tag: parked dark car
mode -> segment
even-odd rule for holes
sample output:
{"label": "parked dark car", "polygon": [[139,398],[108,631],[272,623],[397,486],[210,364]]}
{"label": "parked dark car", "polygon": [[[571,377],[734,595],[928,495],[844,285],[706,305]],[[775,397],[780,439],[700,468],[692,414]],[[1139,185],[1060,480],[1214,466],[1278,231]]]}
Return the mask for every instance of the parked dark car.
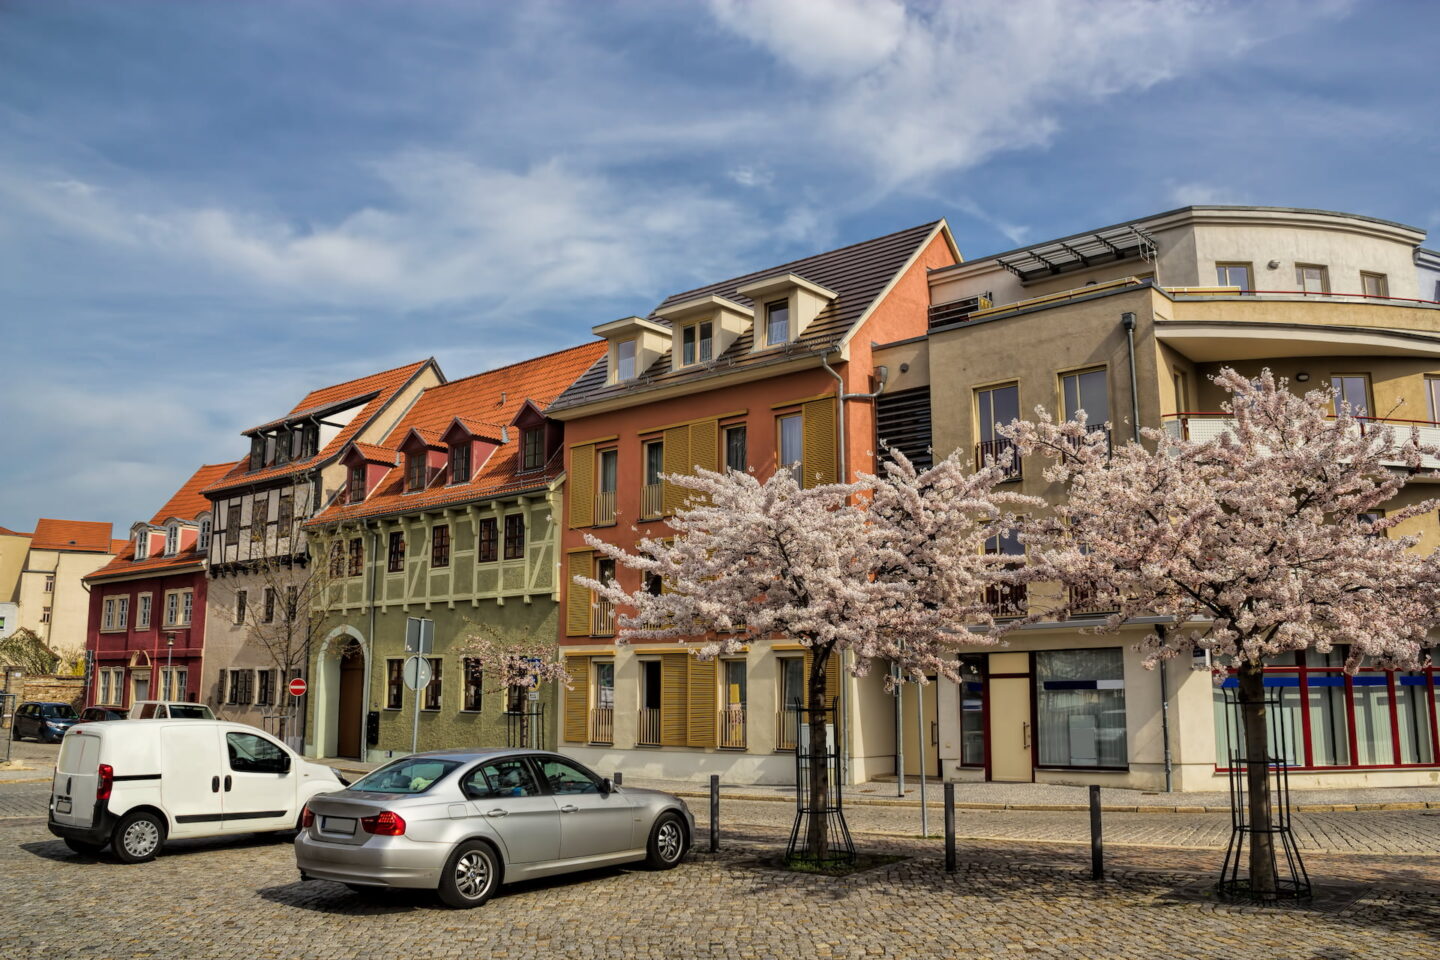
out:
{"label": "parked dark car", "polygon": [[71,704],[60,702],[26,702],[18,706],[12,718],[11,738],[15,740],[21,740],[29,737],[45,742],[59,742],[70,727],[81,721]]}
{"label": "parked dark car", "polygon": [[124,720],[128,718],[126,709],[96,706],[90,706],[81,711],[80,722],[98,722]]}

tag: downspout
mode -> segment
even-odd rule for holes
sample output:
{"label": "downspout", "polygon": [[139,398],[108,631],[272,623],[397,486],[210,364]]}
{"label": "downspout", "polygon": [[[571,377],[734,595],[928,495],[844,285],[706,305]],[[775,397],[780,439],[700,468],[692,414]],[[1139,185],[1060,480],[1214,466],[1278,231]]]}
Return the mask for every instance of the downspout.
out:
{"label": "downspout", "polygon": [[[1165,792],[1173,792],[1173,771],[1169,717],[1170,709],[1166,666],[1166,662],[1163,658],[1159,664],[1163,756]],[[1126,330],[1132,413],[1132,439],[1138,443],[1140,439],[1138,388],[1134,334],[1137,316],[1132,312],[1123,312],[1121,318],[1122,324]],[[1164,637],[1163,628],[1157,624],[1155,630],[1158,638],[1163,641]]]}
{"label": "downspout", "polygon": [[362,710],[360,739],[362,759],[368,759],[369,744],[367,740],[368,726],[368,716],[371,700],[372,664],[377,647],[375,642],[376,620],[376,592],[380,534],[377,522],[373,529],[369,521],[365,521],[365,527],[370,530],[371,549],[369,560],[369,614],[368,639],[369,651],[365,660],[365,695],[363,699],[366,708]]}
{"label": "downspout", "polygon": [[[874,401],[883,391],[888,378],[888,368],[882,365],[875,368],[878,388],[870,393],[845,393],[845,379],[829,364],[825,350],[818,353],[821,365],[837,382],[837,412],[838,454],[840,466],[840,482],[849,483],[850,471],[846,453],[846,431],[845,404],[847,400],[863,400]],[[845,681],[843,672],[845,659],[842,655],[841,662],[842,694],[842,710],[846,719],[843,739],[841,781],[849,784],[852,756],[849,719],[852,707],[849,683]],[[902,732],[897,730],[897,737],[902,736]]]}

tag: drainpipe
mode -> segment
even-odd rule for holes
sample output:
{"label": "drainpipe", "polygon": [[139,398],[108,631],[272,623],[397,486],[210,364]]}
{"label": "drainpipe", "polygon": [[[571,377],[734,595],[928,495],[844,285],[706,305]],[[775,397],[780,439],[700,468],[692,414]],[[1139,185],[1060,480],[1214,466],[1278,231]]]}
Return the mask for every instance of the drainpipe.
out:
{"label": "drainpipe", "polygon": [[[846,453],[846,431],[845,402],[852,399],[874,401],[883,391],[888,378],[888,367],[882,365],[874,368],[879,387],[872,393],[846,393],[844,379],[829,363],[824,350],[818,354],[821,365],[837,382],[837,409],[838,455],[840,466],[840,482],[849,483],[850,471]],[[845,680],[843,670],[844,660],[842,656],[842,688],[841,692],[842,708],[845,721],[842,754],[841,780],[848,784],[851,765],[851,749],[849,719],[851,707],[850,684]]]}
{"label": "drainpipe", "polygon": [[1132,415],[1132,439],[1139,443],[1140,435],[1138,393],[1134,332],[1136,324],[1136,315],[1132,312],[1124,312],[1120,318],[1127,335],[1129,376],[1130,380]]}
{"label": "drainpipe", "polygon": [[375,641],[376,621],[376,592],[379,549],[379,528],[377,520],[375,527],[371,529],[371,521],[364,521],[364,528],[370,529],[371,549],[369,559],[369,582],[368,586],[369,602],[368,652],[366,657],[364,674],[365,692],[362,702],[364,706],[361,712],[361,725],[360,740],[362,760],[368,759],[369,746],[367,740],[368,716],[371,699],[372,666],[376,647]]}

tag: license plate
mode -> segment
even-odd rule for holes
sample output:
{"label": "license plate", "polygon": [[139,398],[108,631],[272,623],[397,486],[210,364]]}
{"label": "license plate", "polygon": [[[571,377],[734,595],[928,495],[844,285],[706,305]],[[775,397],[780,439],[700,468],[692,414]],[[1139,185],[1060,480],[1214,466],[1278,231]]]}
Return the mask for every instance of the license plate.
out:
{"label": "license plate", "polygon": [[356,828],[356,820],[351,818],[321,817],[321,827],[323,831],[333,833],[353,836]]}
{"label": "license plate", "polygon": [[72,800],[68,798],[57,798],[55,806],[56,812],[60,814],[69,814],[72,810]]}

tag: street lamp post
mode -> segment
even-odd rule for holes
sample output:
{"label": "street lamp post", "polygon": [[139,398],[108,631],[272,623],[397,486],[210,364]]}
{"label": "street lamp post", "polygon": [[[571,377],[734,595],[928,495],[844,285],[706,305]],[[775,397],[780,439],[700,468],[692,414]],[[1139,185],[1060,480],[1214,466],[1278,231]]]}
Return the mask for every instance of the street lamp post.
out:
{"label": "street lamp post", "polygon": [[183,699],[174,697],[172,664],[173,658],[173,649],[176,635],[170,631],[166,635],[167,645],[167,660],[164,687],[165,694],[164,699],[168,700]]}

